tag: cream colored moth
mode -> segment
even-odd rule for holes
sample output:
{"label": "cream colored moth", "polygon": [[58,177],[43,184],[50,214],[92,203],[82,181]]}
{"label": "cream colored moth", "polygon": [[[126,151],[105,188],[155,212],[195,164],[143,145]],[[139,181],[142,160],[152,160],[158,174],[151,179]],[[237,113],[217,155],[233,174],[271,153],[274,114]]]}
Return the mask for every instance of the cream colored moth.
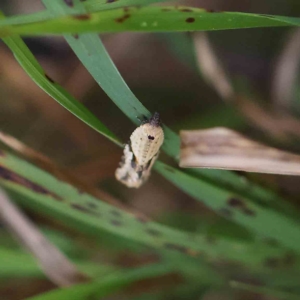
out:
{"label": "cream colored moth", "polygon": [[124,146],[124,154],[119,168],[116,169],[115,175],[117,179],[128,187],[133,188],[138,188],[149,178],[152,167],[159,154],[159,150],[163,143],[164,139],[164,134],[158,113],[154,113],[150,119],[134,130],[130,137],[130,142]]}

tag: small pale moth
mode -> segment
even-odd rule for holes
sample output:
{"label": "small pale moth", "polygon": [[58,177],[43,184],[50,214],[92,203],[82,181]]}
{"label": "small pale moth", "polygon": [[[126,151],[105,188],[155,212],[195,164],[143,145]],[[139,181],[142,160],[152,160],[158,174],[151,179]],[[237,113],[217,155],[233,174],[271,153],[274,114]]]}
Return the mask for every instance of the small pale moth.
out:
{"label": "small pale moth", "polygon": [[128,187],[138,188],[147,180],[150,175],[152,167],[159,154],[159,150],[164,140],[164,134],[158,113],[154,113],[152,117],[137,128],[134,131],[131,135],[129,143],[125,145],[124,152],[120,166],[115,173],[116,178]]}

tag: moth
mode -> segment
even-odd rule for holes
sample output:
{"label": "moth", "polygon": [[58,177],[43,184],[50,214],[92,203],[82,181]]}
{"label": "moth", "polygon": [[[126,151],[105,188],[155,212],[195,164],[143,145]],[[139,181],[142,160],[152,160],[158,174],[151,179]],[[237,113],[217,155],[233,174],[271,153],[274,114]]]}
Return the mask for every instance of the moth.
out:
{"label": "moth", "polygon": [[130,141],[125,145],[122,159],[119,168],[116,169],[115,175],[117,179],[128,187],[133,188],[138,188],[149,178],[152,167],[159,154],[160,147],[162,146],[164,139],[164,134],[159,115],[156,111],[149,120],[145,121],[137,128],[133,132],[130,137]]}

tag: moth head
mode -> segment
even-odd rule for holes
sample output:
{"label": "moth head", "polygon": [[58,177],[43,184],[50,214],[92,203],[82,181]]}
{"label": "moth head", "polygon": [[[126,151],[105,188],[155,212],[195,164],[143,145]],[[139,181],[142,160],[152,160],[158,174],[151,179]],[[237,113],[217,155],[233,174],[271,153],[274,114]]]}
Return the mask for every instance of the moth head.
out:
{"label": "moth head", "polygon": [[149,124],[152,126],[156,127],[160,127],[161,125],[161,121],[159,113],[155,112],[150,118],[149,120]]}

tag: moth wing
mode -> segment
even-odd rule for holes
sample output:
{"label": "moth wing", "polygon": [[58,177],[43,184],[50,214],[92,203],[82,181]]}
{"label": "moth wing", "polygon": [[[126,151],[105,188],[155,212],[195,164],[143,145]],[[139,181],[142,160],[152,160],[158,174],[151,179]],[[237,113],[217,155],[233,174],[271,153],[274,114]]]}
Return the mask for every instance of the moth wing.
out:
{"label": "moth wing", "polygon": [[120,167],[116,169],[115,175],[116,179],[121,182],[128,187],[132,187],[137,188],[143,183],[140,179],[140,178],[137,168],[132,166],[132,161],[134,160],[134,156],[132,152],[131,153],[130,148],[128,144],[126,144],[124,150],[124,154],[122,158],[123,161],[121,162]]}
{"label": "moth wing", "polygon": [[133,154],[134,154],[139,165],[143,165],[147,164],[154,156],[159,150],[163,142],[164,138],[164,134],[162,128],[159,126],[154,126],[150,124],[143,124],[135,130],[132,134],[130,138],[132,147]]}

